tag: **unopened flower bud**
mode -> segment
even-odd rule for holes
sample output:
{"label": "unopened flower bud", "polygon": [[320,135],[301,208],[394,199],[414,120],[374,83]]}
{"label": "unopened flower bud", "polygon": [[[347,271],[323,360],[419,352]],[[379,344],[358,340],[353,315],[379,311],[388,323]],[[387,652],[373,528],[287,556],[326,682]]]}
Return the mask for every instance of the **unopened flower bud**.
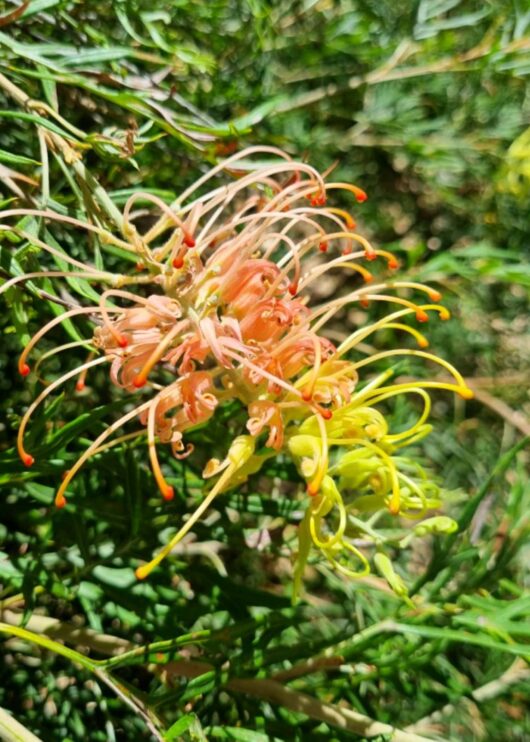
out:
{"label": "unopened flower bud", "polygon": [[408,588],[402,579],[394,570],[394,568],[390,559],[387,555],[379,551],[374,558],[374,563],[377,570],[386,581],[397,596],[404,597],[408,596]]}
{"label": "unopened flower bud", "polygon": [[418,536],[423,536],[430,533],[439,534],[449,534],[455,532],[458,528],[458,524],[451,517],[440,515],[428,519],[415,526],[414,533]]}

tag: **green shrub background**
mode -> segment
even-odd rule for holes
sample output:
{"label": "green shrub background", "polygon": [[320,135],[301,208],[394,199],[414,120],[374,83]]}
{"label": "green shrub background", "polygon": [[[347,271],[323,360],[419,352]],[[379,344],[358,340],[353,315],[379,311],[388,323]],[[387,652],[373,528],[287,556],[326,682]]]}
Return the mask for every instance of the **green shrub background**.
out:
{"label": "green shrub background", "polygon": [[[0,705],[42,740],[216,739],[249,742],[365,739],[361,732],[292,709],[289,691],[402,729],[443,740],[527,740],[530,736],[528,669],[530,601],[528,582],[530,483],[525,435],[530,434],[529,367],[530,11],[526,0],[421,0],[414,2],[327,0],[298,2],[154,0],[130,1],[19,0],[0,4],[0,72],[27,95],[60,113],[86,166],[120,207],[135,190],[150,190],[168,201],[224,154],[248,144],[274,144],[324,170],[336,162],[335,176],[365,188],[370,198],[357,213],[362,234],[396,253],[407,276],[439,286],[455,319],[428,327],[432,349],[456,363],[477,393],[472,403],[434,395],[435,431],[417,453],[452,492],[448,512],[461,522],[460,532],[402,554],[398,566],[417,585],[414,611],[372,579],[347,583],[313,562],[306,600],[291,608],[289,593],[298,504],[288,489],[297,474],[280,459],[241,491],[228,494],[216,508],[218,518],[197,525],[197,545],[167,561],[146,583],[136,583],[132,569],[189,510],[189,498],[200,494],[200,462],[173,463],[174,503],[161,505],[141,445],[113,449],[92,462],[77,481],[72,505],[58,513],[51,504],[57,480],[120,401],[97,372],[86,397],[60,396],[30,431],[41,453],[31,471],[22,468],[12,447],[21,414],[35,393],[16,373],[16,358],[31,333],[52,316],[52,304],[30,286],[10,291],[1,311],[0,386],[0,577],[3,620],[59,641],[98,660],[129,644],[149,647],[127,659],[80,667],[79,658],[7,633],[1,646]],[[71,211],[84,201],[72,168],[52,152],[44,178],[36,126],[54,120],[41,105],[22,106],[0,85],[0,203],[33,203]],[[14,254],[27,271],[39,266],[37,253],[3,238],[0,242],[0,276],[12,275]],[[193,433],[196,446],[218,454],[230,420],[217,417],[215,424]],[[171,671],[172,664],[192,658],[209,663],[209,670],[191,680]],[[87,256],[89,247],[61,229],[62,245],[74,255]],[[269,530],[271,544],[261,551],[246,544],[259,527]],[[277,675],[317,657],[317,667],[294,677]],[[279,701],[255,682],[272,679],[285,690]],[[392,409],[397,424],[408,415],[406,407]],[[67,633],[72,625],[82,632],[74,639]]]}

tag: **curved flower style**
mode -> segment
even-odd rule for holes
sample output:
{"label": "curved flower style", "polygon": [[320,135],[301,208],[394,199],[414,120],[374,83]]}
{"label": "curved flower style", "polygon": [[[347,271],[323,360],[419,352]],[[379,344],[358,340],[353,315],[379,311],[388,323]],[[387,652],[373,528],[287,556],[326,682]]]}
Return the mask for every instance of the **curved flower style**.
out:
{"label": "curved flower style", "polygon": [[[300,530],[299,562],[294,581],[298,584],[311,541],[339,571],[355,575],[368,571],[368,559],[354,543],[357,536],[368,537],[380,552],[376,564],[385,565],[381,539],[360,516],[385,510],[396,516],[419,517],[437,505],[437,490],[416,465],[399,456],[399,449],[429,433],[430,389],[448,389],[468,399],[472,394],[453,365],[425,351],[428,341],[406,318],[423,324],[434,313],[444,320],[449,317],[437,291],[418,283],[390,280],[375,283],[368,264],[382,257],[391,271],[399,267],[393,255],[374,248],[357,232],[350,212],[326,204],[330,192],[340,188],[361,204],[367,197],[357,186],[327,181],[313,168],[272,147],[253,147],[233,156],[205,174],[169,207],[152,194],[137,193],[128,200],[123,213],[123,233],[119,238],[101,227],[48,211],[12,209],[0,213],[3,218],[35,215],[92,231],[102,244],[113,244],[135,257],[135,275],[110,273],[82,263],[17,227],[4,226],[71,267],[72,271],[50,270],[14,278],[2,285],[1,292],[22,279],[44,277],[83,277],[95,284],[108,284],[93,306],[74,306],[36,332],[20,356],[19,371],[24,376],[31,372],[27,361],[36,344],[52,328],[68,318],[87,316],[95,323],[91,356],[84,365],[49,384],[26,411],[19,428],[18,448],[22,461],[30,467],[34,457],[24,448],[24,433],[31,415],[53,390],[79,373],[77,388],[82,388],[90,368],[108,362],[111,382],[133,396],[145,387],[139,403],[100,434],[65,475],[55,498],[58,508],[66,504],[65,493],[82,465],[106,447],[117,430],[138,416],[146,431],[150,463],[163,498],[170,499],[175,495],[160,466],[156,443],[169,443],[176,458],[190,455],[193,446],[185,443],[186,431],[210,419],[224,403],[236,399],[247,411],[246,431],[233,441],[223,462],[210,460],[203,475],[219,477],[208,495],[167,546],[150,563],[137,568],[138,578],[146,577],[201,516],[217,494],[240,483],[279,451],[292,456],[306,484],[310,502]],[[453,380],[390,383],[391,371],[368,378],[364,367],[382,359],[410,354],[443,367]],[[395,308],[372,324],[356,329],[337,346],[323,334],[326,327],[348,303],[383,302]],[[378,404],[399,394],[415,394],[424,405],[419,419],[409,430],[392,434]],[[410,334],[421,348],[388,350],[353,361],[350,356],[372,334],[389,327]],[[345,294],[313,307],[310,302],[311,288],[327,271],[347,270],[361,281]],[[133,206],[140,199],[151,202],[162,214],[143,235],[135,228]],[[224,171],[234,176],[231,182],[205,187]],[[270,158],[264,165],[248,159],[257,154]]]}

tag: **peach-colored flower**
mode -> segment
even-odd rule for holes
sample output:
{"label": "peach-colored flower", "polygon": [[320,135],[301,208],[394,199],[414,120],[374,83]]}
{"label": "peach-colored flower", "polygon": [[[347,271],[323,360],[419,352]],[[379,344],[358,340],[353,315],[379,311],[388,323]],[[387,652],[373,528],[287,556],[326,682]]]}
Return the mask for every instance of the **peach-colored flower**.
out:
{"label": "peach-colored flower", "polygon": [[[417,393],[426,406],[413,435],[424,435],[428,411],[427,388],[447,389],[469,397],[464,380],[450,364],[423,350],[396,349],[355,358],[368,337],[386,328],[407,333],[424,350],[428,344],[425,336],[405,320],[424,322],[434,313],[447,320],[449,314],[439,303],[439,293],[421,284],[389,278],[376,282],[367,264],[381,257],[390,271],[399,267],[393,255],[375,248],[355,230],[355,222],[349,211],[326,204],[329,193],[340,189],[361,204],[367,195],[353,184],[326,181],[315,169],[272,147],[253,147],[232,156],[201,177],[170,206],[148,193],[132,195],[124,208],[122,235],[116,236],[106,229],[49,211],[16,208],[0,212],[2,219],[31,215],[86,229],[103,242],[127,251],[137,263],[137,273],[113,274],[79,262],[18,227],[8,227],[48,254],[65,261],[72,271],[43,271],[40,275],[52,278],[80,276],[108,287],[94,306],[73,307],[35,333],[20,357],[19,370],[24,377],[31,371],[27,360],[40,339],[64,320],[86,315],[94,321],[93,354],[79,369],[83,386],[92,367],[109,362],[111,382],[140,401],[106,429],[71,467],[58,490],[56,503],[63,507],[68,484],[87,460],[109,445],[116,430],[138,417],[146,429],[150,462],[162,495],[168,500],[174,495],[158,461],[157,443],[168,443],[176,457],[187,455],[191,450],[184,440],[185,432],[209,419],[223,403],[236,401],[247,411],[246,434],[236,437],[223,464],[215,463],[206,471],[221,476],[204,502],[257,470],[269,454],[253,452],[259,436],[273,452],[285,451],[295,459],[313,502],[307,526],[333,562],[344,533],[329,541],[321,535],[321,525],[330,512],[338,512],[342,529],[345,513],[329,466],[331,446],[366,450],[385,472],[378,480],[367,465],[363,486],[384,498],[390,512],[399,513],[405,496],[390,451],[402,434],[391,435],[375,405],[400,393]],[[381,359],[411,354],[442,366],[453,377],[449,382],[427,381],[389,385],[387,375],[366,379],[364,367]],[[392,307],[381,319],[356,329],[337,345],[325,336],[327,327],[349,303],[364,306],[380,301]],[[310,302],[312,288],[328,271],[343,271],[356,280],[344,294],[314,307]],[[29,466],[34,457],[24,449],[24,433],[31,415],[48,394],[76,374],[69,372],[46,388],[23,416],[17,443],[22,460]],[[151,202],[161,214],[145,234],[139,232],[134,223],[134,204],[138,198]],[[204,187],[223,173],[239,172],[236,180]],[[255,153],[271,159],[265,164],[248,165]],[[186,532],[207,506],[203,503],[180,534]],[[19,276],[2,285],[0,292],[24,278]],[[237,170],[242,159],[249,172]]]}
{"label": "peach-colored flower", "polygon": [[281,410],[275,403],[265,400],[258,400],[250,404],[248,410],[250,416],[247,422],[247,428],[251,435],[255,437],[259,435],[265,427],[269,429],[269,434],[265,445],[278,451],[282,449],[284,438],[284,428]]}

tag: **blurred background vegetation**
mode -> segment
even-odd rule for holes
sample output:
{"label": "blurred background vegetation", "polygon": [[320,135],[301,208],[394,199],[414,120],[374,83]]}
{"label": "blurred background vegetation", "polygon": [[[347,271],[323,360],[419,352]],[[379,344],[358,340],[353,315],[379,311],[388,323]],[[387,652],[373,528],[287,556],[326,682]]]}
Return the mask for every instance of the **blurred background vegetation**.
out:
{"label": "blurred background vegetation", "polygon": [[[44,163],[37,129],[54,127],[82,157],[82,161],[120,207],[134,190],[148,190],[168,200],[225,154],[253,143],[273,144],[367,190],[370,199],[356,213],[362,234],[397,253],[406,276],[440,285],[455,319],[428,327],[432,349],[456,363],[477,394],[473,403],[435,395],[435,430],[421,450],[426,463],[452,492],[448,513],[460,520],[461,532],[404,554],[398,564],[417,589],[415,610],[401,603],[376,577],[359,583],[344,582],[319,563],[313,563],[305,602],[289,607],[290,555],[301,512],[286,487],[294,472],[280,462],[223,503],[196,530],[198,536],[145,584],[135,584],[133,569],[180,519],[200,489],[199,464],[173,464],[179,495],[171,505],[160,505],[141,448],[122,447],[100,457],[84,472],[69,510],[58,514],[50,504],[59,475],[117,402],[98,375],[84,398],[67,394],[53,402],[63,424],[41,420],[32,431],[43,452],[33,470],[23,472],[12,447],[21,414],[34,395],[15,373],[17,356],[31,329],[52,315],[54,305],[33,286],[11,292],[0,316],[3,336],[0,352],[1,620],[13,628],[23,623],[32,635],[10,635],[2,645],[0,704],[28,729],[17,738],[8,717],[0,716],[0,738],[55,740],[221,739],[246,742],[371,739],[530,740],[528,668],[530,601],[528,583],[530,480],[523,436],[530,434],[529,222],[530,180],[530,6],[526,0],[422,0],[406,3],[375,0],[236,1],[18,0],[0,3],[0,72],[32,100],[25,103],[0,85],[0,203],[38,205],[74,213],[83,203],[83,183],[56,152]],[[0,241],[0,275],[39,267],[34,250]],[[225,435],[223,419],[196,435],[198,442],[215,448]],[[76,256],[87,250],[65,231],[61,244]],[[163,641],[167,642],[118,660],[120,650]],[[398,737],[365,719],[399,727]],[[367,315],[357,311],[340,322],[363,322]],[[318,292],[329,296],[338,286],[324,281]],[[397,424],[408,411],[394,408]]]}

